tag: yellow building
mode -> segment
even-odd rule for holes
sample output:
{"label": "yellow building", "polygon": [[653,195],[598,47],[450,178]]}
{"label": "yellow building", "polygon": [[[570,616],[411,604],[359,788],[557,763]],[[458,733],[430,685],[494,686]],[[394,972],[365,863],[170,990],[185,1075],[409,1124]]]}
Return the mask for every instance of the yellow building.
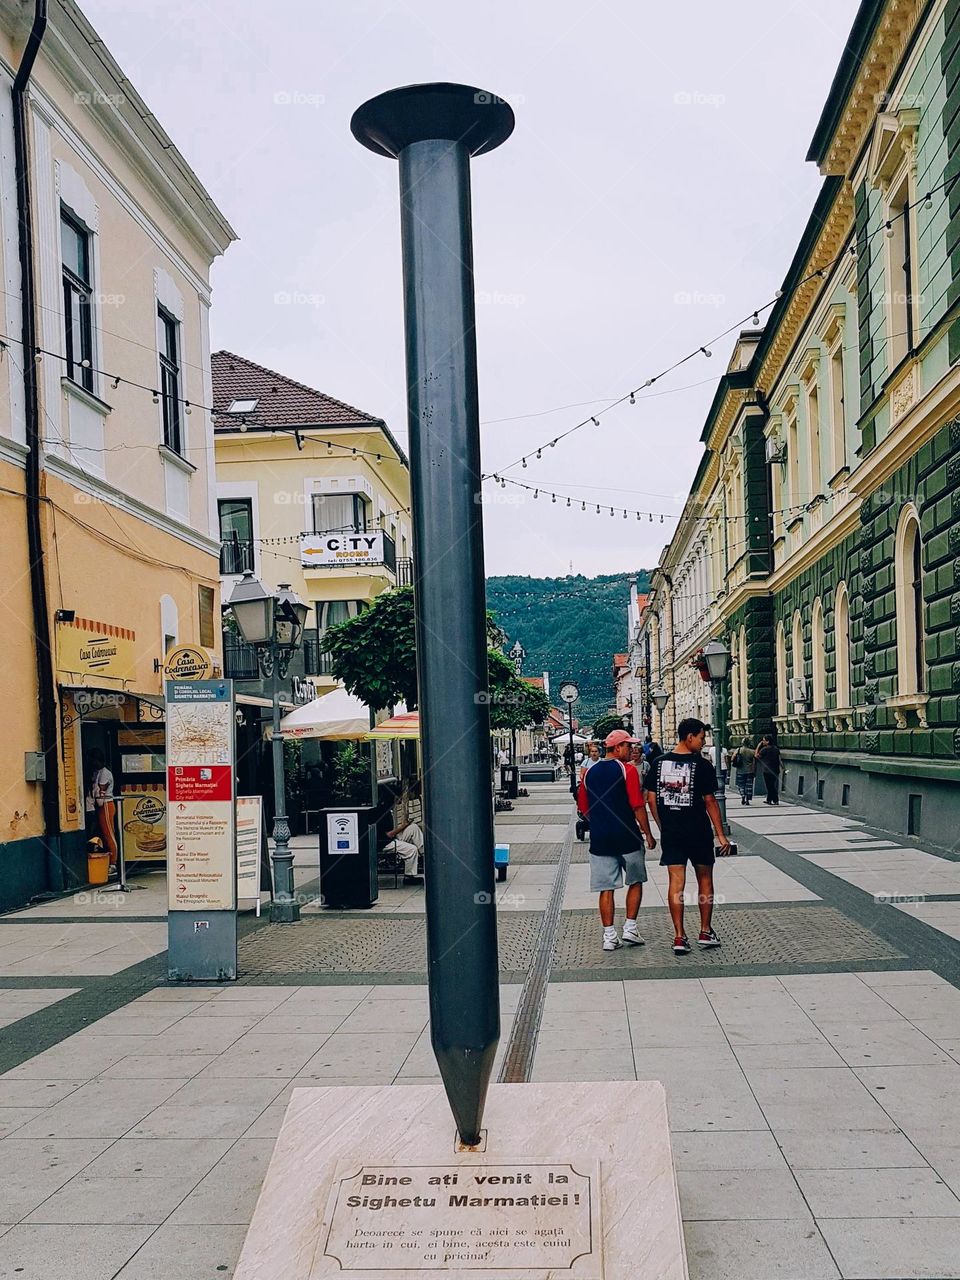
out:
{"label": "yellow building", "polygon": [[210,264],[236,236],[74,3],[52,0],[46,21],[33,25],[33,7],[0,2],[0,272],[4,297],[0,357],[0,530],[5,560],[0,615],[6,728],[0,748],[3,808],[0,910],[86,881],[86,793],[92,754],[102,750],[118,796],[125,785],[154,798],[146,807],[162,828],[162,664],[170,645],[187,642],[219,649],[219,538],[214,490],[208,324]]}
{"label": "yellow building", "polygon": [[[224,601],[244,570],[251,569],[269,590],[287,582],[310,606],[307,630],[317,630],[320,641],[326,628],[355,615],[382,591],[410,581],[411,545],[409,470],[406,456],[383,421],[239,356],[223,351],[213,354],[217,492]],[[334,684],[327,668],[314,674],[321,688]]]}

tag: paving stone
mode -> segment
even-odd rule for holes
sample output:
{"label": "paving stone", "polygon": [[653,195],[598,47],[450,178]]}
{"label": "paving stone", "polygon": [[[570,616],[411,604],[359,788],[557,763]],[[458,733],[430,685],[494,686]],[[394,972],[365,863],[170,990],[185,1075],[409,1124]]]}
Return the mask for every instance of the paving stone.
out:
{"label": "paving stone", "polygon": [[238,1225],[249,1224],[264,1176],[275,1145],[274,1140],[245,1137],[234,1144],[226,1155],[181,1202],[170,1218],[171,1225],[233,1224]]}
{"label": "paving stone", "polygon": [[820,1233],[809,1216],[797,1220],[767,1221],[692,1222],[684,1224],[690,1280],[839,1280],[840,1274]]}
{"label": "paving stone", "polygon": [[805,1197],[817,1219],[842,1218],[943,1217],[960,1218],[960,1201],[931,1168],[848,1169],[839,1170],[798,1170],[796,1176]]}
{"label": "paving stone", "polygon": [[158,1225],[166,1219],[189,1191],[194,1181],[190,1175],[146,1179],[97,1178],[80,1174],[50,1196],[25,1219],[26,1223],[60,1224],[100,1224],[106,1227],[117,1224],[138,1225]]}
{"label": "paving stone", "polygon": [[50,1138],[71,1139],[121,1137],[151,1111],[177,1090],[181,1082],[177,1080],[113,1080],[99,1079],[86,1084],[61,1102],[48,1109],[17,1132],[20,1138]]}
{"label": "paving stone", "polygon": [[683,1222],[738,1220],[800,1220],[806,1217],[814,1225],[795,1180],[786,1165],[758,1169],[744,1169],[677,1170]]}
{"label": "paving stone", "polygon": [[176,1259],[175,1280],[231,1280],[241,1251],[247,1228],[243,1226],[176,1226],[167,1224],[156,1230],[146,1243],[117,1275],[115,1280],[171,1280],[171,1259]]}
{"label": "paving stone", "polygon": [[872,1130],[835,1127],[810,1131],[796,1130],[777,1130],[777,1139],[785,1158],[793,1169],[838,1169],[923,1168],[928,1162],[915,1144],[889,1122],[890,1128]]}
{"label": "paving stone", "polygon": [[[0,1236],[0,1277],[21,1280],[51,1280],[64,1276],[64,1260],[69,1259],[69,1280],[112,1280],[126,1261],[132,1257],[153,1231],[150,1226],[115,1226],[107,1230],[97,1225],[36,1225],[20,1224]],[[178,1280],[184,1280],[183,1273],[178,1273]]]}
{"label": "paving stone", "polygon": [[673,1134],[672,1145],[675,1166],[678,1171],[767,1170],[785,1170],[786,1164],[777,1142],[768,1130],[742,1132],[736,1131],[706,1132],[677,1132]]}
{"label": "paving stone", "polygon": [[890,1119],[886,1112],[873,1098],[851,1069],[807,1068],[775,1069],[745,1068],[745,1073],[766,1119],[773,1131],[788,1130],[829,1129],[835,1126],[848,1128],[881,1129],[889,1127]]}
{"label": "paving stone", "polygon": [[105,1139],[86,1139],[80,1140],[60,1139],[41,1142],[14,1136],[4,1140],[0,1149],[2,1153],[2,1175],[0,1179],[0,1221],[17,1222],[65,1184],[105,1149],[110,1143]]}
{"label": "paving stone", "polygon": [[939,1218],[825,1219],[821,1225],[821,1231],[846,1280],[956,1280],[960,1275],[960,1220]]}

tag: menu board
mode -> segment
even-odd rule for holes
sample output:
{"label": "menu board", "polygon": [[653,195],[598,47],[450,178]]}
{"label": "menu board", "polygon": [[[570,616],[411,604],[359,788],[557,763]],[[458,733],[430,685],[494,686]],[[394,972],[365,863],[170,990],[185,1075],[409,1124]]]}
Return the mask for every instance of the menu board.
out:
{"label": "menu board", "polygon": [[168,902],[170,911],[235,910],[236,904],[234,773],[234,711],[232,682],[225,680],[167,682],[166,745],[168,837]]}
{"label": "menu board", "polygon": [[260,885],[262,818],[262,796],[236,797],[237,893],[238,899],[254,899],[260,901]]}

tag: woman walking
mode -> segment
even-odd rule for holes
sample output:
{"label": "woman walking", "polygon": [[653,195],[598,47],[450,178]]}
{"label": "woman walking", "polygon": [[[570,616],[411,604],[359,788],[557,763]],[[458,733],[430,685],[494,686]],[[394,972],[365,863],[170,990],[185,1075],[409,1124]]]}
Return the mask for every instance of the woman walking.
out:
{"label": "woman walking", "polygon": [[742,741],[741,745],[734,755],[733,760],[737,788],[741,796],[741,804],[747,806],[752,803],[757,763],[753,745],[750,739],[746,737]]}

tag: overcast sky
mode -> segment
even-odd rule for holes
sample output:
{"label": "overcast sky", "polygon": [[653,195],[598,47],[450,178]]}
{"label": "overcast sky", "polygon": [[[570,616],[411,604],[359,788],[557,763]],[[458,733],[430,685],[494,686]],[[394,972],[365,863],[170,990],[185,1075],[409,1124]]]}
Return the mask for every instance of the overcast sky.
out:
{"label": "overcast sky", "polygon": [[[518,117],[515,134],[498,150],[473,162],[475,257],[484,469],[498,470],[735,323],[771,297],[781,282],[822,180],[804,156],[857,7],[854,0],[684,0],[666,5],[645,0],[272,0],[80,0],[88,16],[241,237],[214,268],[213,342],[381,416],[406,441],[397,165],[363,150],[349,135],[350,115],[363,100],[398,84],[435,80],[465,81],[510,100]],[[621,509],[615,518],[493,488],[485,516],[488,573],[611,573],[656,564],[697,465],[704,414],[733,345],[730,337],[657,385],[658,396],[618,408],[512,475],[556,491]],[[622,507],[657,512],[653,523],[622,518]]]}

